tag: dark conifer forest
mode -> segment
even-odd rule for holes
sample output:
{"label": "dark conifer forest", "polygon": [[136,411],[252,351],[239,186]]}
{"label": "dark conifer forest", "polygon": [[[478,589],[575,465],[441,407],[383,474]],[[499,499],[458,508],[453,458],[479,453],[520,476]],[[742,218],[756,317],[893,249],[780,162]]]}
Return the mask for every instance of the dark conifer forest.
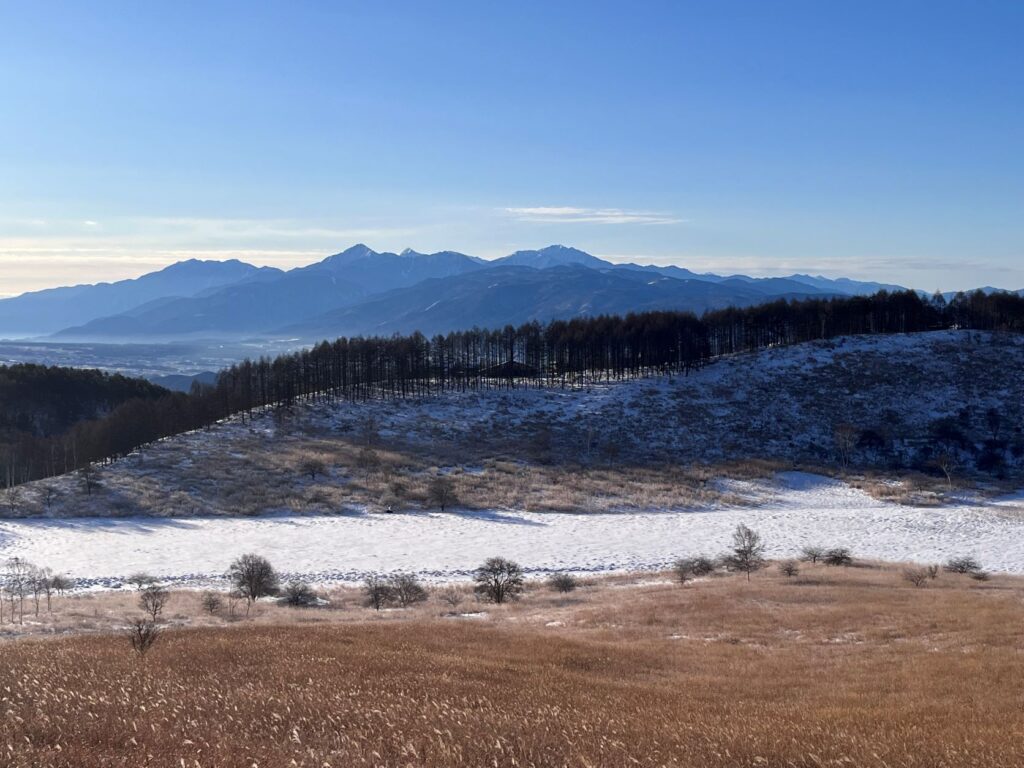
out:
{"label": "dark conifer forest", "polygon": [[666,311],[529,324],[497,330],[472,329],[429,338],[419,334],[386,338],[341,338],[272,359],[247,360],[220,372],[215,386],[194,386],[190,393],[172,393],[140,380],[75,369],[19,365],[0,369],[0,487],[51,476],[122,457],[156,439],[208,426],[231,415],[249,415],[258,409],[286,407],[305,399],[417,398],[477,388],[567,387],[667,373],[687,373],[726,355],[846,335],[908,333],[955,328],[1008,332],[1024,332],[1024,298],[1011,294],[961,293],[949,302],[908,291],[870,296],[770,303],[748,308],[719,310],[697,317],[691,313]]}

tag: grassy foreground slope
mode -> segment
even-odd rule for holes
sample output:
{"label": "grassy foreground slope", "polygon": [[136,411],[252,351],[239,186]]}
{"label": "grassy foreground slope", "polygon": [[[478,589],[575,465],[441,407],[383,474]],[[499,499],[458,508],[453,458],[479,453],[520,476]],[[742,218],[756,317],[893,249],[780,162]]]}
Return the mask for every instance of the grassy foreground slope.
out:
{"label": "grassy foreground slope", "polygon": [[0,762],[9,766],[493,766],[981,766],[1003,768],[1024,764],[1022,584],[1005,576],[984,584],[946,574],[922,590],[908,586],[892,568],[827,569],[818,565],[794,580],[773,574],[710,579],[683,586],[655,579],[632,584],[601,582],[562,600],[529,593],[520,605],[489,608],[484,621],[439,617],[437,608],[370,621],[316,623],[313,610],[302,624],[251,624],[169,632],[143,661],[133,656],[122,636],[95,636],[8,644],[0,672]]}

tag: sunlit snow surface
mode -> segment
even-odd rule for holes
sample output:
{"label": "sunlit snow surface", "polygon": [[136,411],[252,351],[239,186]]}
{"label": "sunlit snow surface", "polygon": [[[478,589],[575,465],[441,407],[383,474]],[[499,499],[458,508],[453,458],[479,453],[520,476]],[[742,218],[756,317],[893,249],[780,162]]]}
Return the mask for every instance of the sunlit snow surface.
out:
{"label": "sunlit snow surface", "polygon": [[733,528],[742,521],[764,535],[770,557],[795,555],[802,545],[849,546],[857,557],[937,563],[953,555],[973,554],[990,570],[1024,573],[1024,496],[935,508],[912,508],[879,501],[842,483],[814,475],[785,472],[769,483],[731,483],[731,489],[759,501],[752,507],[611,514],[528,513],[512,511],[291,516],[165,519],[152,518],[25,520],[0,522],[0,558],[18,556],[76,577],[85,586],[113,586],[132,571],[145,570],[179,584],[200,586],[218,578],[233,557],[249,550],[267,555],[280,570],[320,583],[358,581],[371,572],[411,571],[431,580],[463,579],[486,556],[501,555],[518,560],[531,572],[566,570],[597,573],[658,568],[681,556],[698,553],[717,554],[728,545]]}

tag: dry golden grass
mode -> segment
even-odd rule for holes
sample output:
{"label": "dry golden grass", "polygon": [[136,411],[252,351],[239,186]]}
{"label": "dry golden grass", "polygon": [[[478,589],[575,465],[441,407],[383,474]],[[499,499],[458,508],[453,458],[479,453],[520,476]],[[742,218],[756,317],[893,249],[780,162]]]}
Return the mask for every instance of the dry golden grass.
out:
{"label": "dry golden grass", "polygon": [[712,578],[681,587],[661,576],[612,578],[595,582],[565,598],[535,589],[518,605],[488,609],[486,620],[439,618],[437,604],[409,614],[348,611],[349,623],[250,625],[169,631],[144,661],[132,655],[123,636],[94,636],[6,643],[0,675],[0,763],[6,766],[618,766],[1024,766],[1022,582],[1004,576],[983,584],[946,574],[922,590],[906,586],[895,567],[843,569],[808,568],[795,580],[773,574]]}

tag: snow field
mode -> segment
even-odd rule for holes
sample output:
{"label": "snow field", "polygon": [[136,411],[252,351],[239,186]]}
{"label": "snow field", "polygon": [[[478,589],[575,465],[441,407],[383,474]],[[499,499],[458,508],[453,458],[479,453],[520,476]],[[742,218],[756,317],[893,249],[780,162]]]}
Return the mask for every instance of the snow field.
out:
{"label": "snow field", "polygon": [[29,519],[0,522],[0,559],[17,556],[75,577],[83,587],[112,588],[134,571],[144,570],[183,587],[215,583],[234,557],[249,550],[266,555],[283,573],[321,584],[360,581],[368,572],[410,572],[432,581],[461,581],[486,557],[499,555],[515,559],[534,575],[557,570],[597,573],[640,571],[665,567],[678,557],[700,553],[715,555],[727,548],[734,527],[742,522],[763,534],[770,557],[795,556],[802,545],[848,546],[858,558],[937,563],[955,555],[973,554],[989,570],[1024,574],[1024,496],[944,507],[915,508],[879,501],[841,482],[805,473],[782,473],[769,483],[734,483],[735,490],[760,501],[756,506],[630,513],[586,514],[491,511],[313,516],[275,515],[247,517]]}

